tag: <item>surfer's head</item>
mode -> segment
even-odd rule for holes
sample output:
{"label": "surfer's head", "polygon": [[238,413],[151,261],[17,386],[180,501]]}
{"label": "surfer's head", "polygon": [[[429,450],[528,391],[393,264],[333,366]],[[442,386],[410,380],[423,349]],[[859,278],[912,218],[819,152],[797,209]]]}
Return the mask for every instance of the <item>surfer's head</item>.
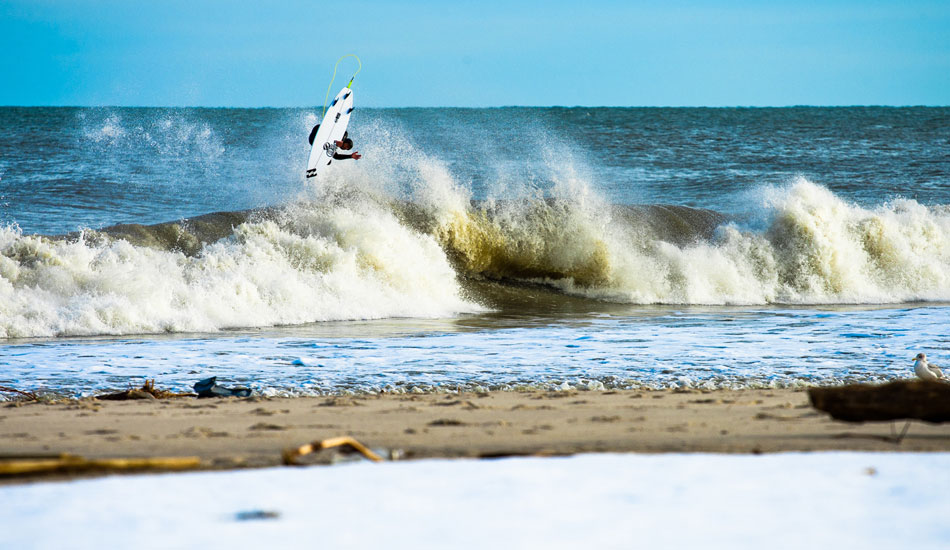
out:
{"label": "surfer's head", "polygon": [[344,139],[340,141],[340,143],[339,148],[345,150],[349,150],[353,148],[353,141],[349,138],[344,138]]}

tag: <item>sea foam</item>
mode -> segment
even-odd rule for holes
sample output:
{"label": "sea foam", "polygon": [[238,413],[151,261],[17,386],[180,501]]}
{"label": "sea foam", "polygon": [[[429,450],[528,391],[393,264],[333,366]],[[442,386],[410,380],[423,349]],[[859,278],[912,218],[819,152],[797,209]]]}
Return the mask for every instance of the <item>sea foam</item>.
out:
{"label": "sea foam", "polygon": [[439,317],[482,308],[461,298],[455,274],[435,240],[400,224],[391,213],[364,205],[360,208],[300,208],[286,219],[243,223],[229,237],[206,245],[193,257],[180,251],[156,249],[110,238],[59,240],[23,235],[15,228],[0,229],[0,337],[16,337],[201,331],[322,321],[398,317]]}
{"label": "sea foam", "polygon": [[669,223],[659,229],[649,218],[657,212],[644,211],[639,219],[633,219],[622,210],[588,198],[581,201],[560,197],[538,198],[480,207],[444,220],[435,233],[467,272],[503,280],[533,281],[590,298],[642,304],[755,304],[882,303],[950,299],[950,213],[940,207],[928,207],[908,199],[866,208],[843,200],[825,188],[802,178],[785,187],[764,189],[748,220],[723,223],[708,237],[702,236],[702,223],[675,235]]}

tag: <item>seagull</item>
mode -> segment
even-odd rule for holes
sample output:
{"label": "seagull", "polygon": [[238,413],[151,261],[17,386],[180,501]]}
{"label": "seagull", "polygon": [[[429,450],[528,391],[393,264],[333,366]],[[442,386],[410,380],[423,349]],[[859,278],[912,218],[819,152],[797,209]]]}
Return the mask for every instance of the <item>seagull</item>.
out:
{"label": "seagull", "polygon": [[917,376],[921,379],[929,381],[946,381],[947,379],[940,369],[935,365],[928,363],[925,353],[919,353],[915,358],[914,371]]}

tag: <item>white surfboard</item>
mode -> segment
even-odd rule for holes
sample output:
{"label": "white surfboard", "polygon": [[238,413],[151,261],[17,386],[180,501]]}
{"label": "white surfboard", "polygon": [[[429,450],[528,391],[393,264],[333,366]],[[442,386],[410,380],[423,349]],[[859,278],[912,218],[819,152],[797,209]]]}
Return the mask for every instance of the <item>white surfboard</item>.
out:
{"label": "white surfboard", "polygon": [[341,140],[347,128],[348,121],[353,110],[353,93],[349,87],[343,87],[328,108],[314,139],[308,162],[306,178],[314,177],[333,160],[333,156],[337,149],[335,142]]}

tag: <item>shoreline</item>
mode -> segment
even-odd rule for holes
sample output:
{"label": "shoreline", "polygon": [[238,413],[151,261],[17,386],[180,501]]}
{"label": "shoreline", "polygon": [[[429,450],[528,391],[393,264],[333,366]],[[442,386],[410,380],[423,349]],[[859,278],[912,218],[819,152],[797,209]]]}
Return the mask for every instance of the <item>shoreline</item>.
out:
{"label": "shoreline", "polygon": [[[262,397],[207,399],[186,398],[109,401],[86,399],[53,403],[9,402],[0,405],[0,456],[47,456],[65,453],[90,459],[192,456],[200,458],[200,471],[280,466],[284,450],[327,438],[350,436],[387,458],[489,458],[509,456],[555,456],[582,453],[764,453],[829,451],[950,452],[950,426],[913,422],[905,439],[899,445],[887,440],[904,422],[848,423],[835,421],[810,406],[805,389],[746,389],[738,390],[640,390],[401,394],[279,398]],[[102,475],[109,471],[44,475],[0,477],[1,484]],[[316,453],[306,461],[327,463],[338,457],[338,450]]]}

